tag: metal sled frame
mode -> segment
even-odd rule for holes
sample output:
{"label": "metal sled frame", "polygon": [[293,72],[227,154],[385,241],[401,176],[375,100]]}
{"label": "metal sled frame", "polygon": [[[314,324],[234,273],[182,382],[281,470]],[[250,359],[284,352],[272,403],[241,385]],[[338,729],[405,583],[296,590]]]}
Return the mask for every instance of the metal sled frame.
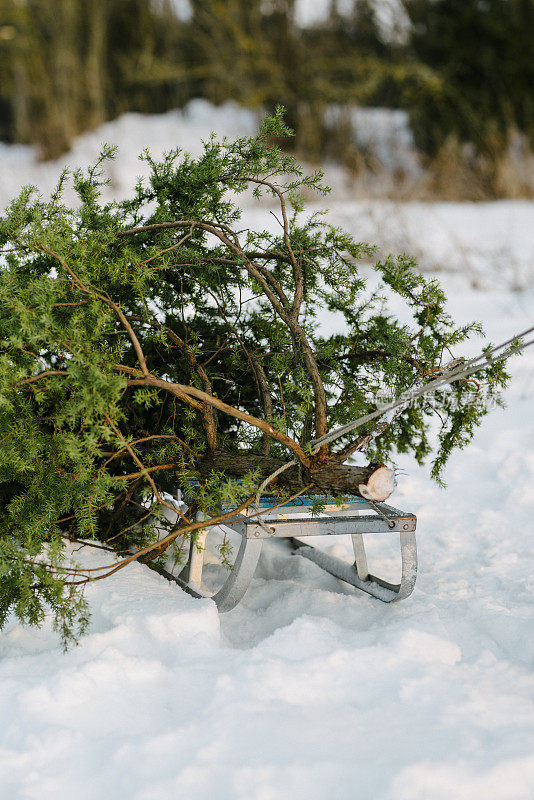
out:
{"label": "metal sled frame", "polygon": [[[222,587],[213,596],[202,590],[202,577],[206,536],[210,528],[201,530],[190,544],[189,561],[179,577],[171,576],[164,568],[154,567],[164,576],[176,582],[195,597],[212,597],[221,613],[233,609],[243,597],[249,586],[255,571],[264,540],[282,538],[288,540],[294,554],[307,558],[330,574],[384,602],[397,602],[412,594],[417,575],[416,516],[382,503],[369,503],[364,499],[355,497],[342,506],[337,506],[333,498],[305,496],[266,512],[279,501],[272,497],[263,497],[259,507],[255,508],[247,515],[239,514],[225,521],[224,525],[241,535],[241,541],[234,565]],[[363,534],[399,534],[402,571],[400,584],[392,584],[369,572]],[[345,562],[301,541],[304,537],[344,535],[351,535],[355,558],[354,564]],[[322,516],[292,516],[296,513],[310,513],[317,501],[326,505]],[[376,512],[371,514],[359,514],[368,509]]]}

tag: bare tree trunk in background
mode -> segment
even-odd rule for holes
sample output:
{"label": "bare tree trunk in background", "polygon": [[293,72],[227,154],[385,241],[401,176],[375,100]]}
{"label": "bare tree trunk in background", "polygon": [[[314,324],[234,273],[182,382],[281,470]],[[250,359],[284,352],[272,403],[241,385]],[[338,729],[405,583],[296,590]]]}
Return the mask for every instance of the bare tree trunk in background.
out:
{"label": "bare tree trunk in background", "polygon": [[56,23],[53,29],[54,48],[52,53],[54,92],[55,96],[56,116],[54,127],[59,137],[58,145],[64,150],[79,131],[79,87],[82,82],[82,71],[80,53],[80,4],[75,0],[54,0],[49,5],[49,10],[52,15],[57,8]]}
{"label": "bare tree trunk in background", "polygon": [[106,48],[107,4],[103,2],[88,2],[86,6],[86,11],[88,30],[87,55],[85,74],[85,82],[88,100],[88,117],[87,122],[90,127],[94,127],[104,121],[106,116],[105,88]]}
{"label": "bare tree trunk in background", "polygon": [[16,141],[26,141],[30,140],[29,97],[30,93],[28,83],[28,78],[23,61],[18,52],[18,48],[14,61],[13,68],[13,77],[14,87],[12,109],[13,117],[14,137]]}

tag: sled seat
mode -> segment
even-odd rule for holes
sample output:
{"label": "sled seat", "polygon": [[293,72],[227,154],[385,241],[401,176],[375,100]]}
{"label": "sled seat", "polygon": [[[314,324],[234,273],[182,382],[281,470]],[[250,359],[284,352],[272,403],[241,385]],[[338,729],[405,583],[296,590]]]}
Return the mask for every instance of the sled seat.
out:
{"label": "sled seat", "polygon": [[[383,503],[370,502],[360,497],[348,497],[340,506],[335,498],[327,495],[307,495],[285,502],[274,495],[263,495],[258,505],[247,509],[245,513],[238,513],[224,522],[224,526],[240,535],[241,540],[234,564],[221,588],[211,595],[202,587],[202,577],[206,538],[210,530],[209,526],[198,532],[190,545],[188,561],[180,576],[174,577],[163,568],[157,568],[165,577],[178,583],[189,593],[196,597],[212,597],[220,612],[230,611],[242,599],[252,580],[265,539],[285,539],[294,555],[306,558],[330,574],[383,602],[397,602],[412,594],[417,575],[416,516]],[[363,534],[398,534],[400,543],[401,571],[400,583],[392,584],[369,572]],[[351,564],[331,555],[303,540],[308,537],[347,535],[351,537],[355,561]],[[316,514],[318,506],[324,507],[320,514]],[[218,510],[232,510],[228,507]]]}

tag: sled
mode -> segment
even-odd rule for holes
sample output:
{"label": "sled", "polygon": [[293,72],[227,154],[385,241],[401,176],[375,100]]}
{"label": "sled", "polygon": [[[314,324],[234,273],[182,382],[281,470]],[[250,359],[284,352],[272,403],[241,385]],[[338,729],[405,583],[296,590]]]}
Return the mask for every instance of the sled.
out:
{"label": "sled", "polygon": [[[359,497],[351,497],[340,506],[333,497],[315,495],[305,496],[286,502],[271,496],[263,496],[258,505],[225,521],[223,525],[240,535],[240,543],[233,567],[219,590],[210,594],[202,585],[206,541],[210,528],[206,527],[191,541],[186,566],[177,577],[162,567],[154,565],[154,569],[195,597],[212,597],[220,612],[230,611],[240,602],[247,590],[254,575],[263,544],[266,539],[285,539],[294,555],[306,558],[331,575],[383,602],[389,603],[403,600],[413,592],[417,573],[416,516],[383,503],[371,502]],[[399,584],[391,583],[369,572],[363,534],[398,534],[400,543],[401,576]],[[352,564],[325,552],[302,540],[320,536],[334,536],[347,535],[351,537],[355,560]],[[319,503],[325,508],[320,515],[312,515]]]}

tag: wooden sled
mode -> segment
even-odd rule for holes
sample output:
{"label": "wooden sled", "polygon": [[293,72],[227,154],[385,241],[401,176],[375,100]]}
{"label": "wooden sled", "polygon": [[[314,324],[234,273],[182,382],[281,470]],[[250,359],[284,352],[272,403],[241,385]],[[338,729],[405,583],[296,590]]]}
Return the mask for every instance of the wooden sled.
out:
{"label": "wooden sled", "polygon": [[[333,498],[315,495],[301,497],[272,509],[281,500],[265,495],[258,506],[250,509],[248,514],[238,514],[225,522],[224,526],[236,532],[241,538],[234,565],[220,589],[211,595],[202,585],[206,539],[210,528],[200,531],[190,545],[187,563],[179,576],[174,576],[162,567],[154,565],[154,569],[195,597],[212,597],[221,613],[233,609],[243,597],[252,580],[265,539],[286,539],[294,554],[308,559],[330,574],[383,602],[397,602],[412,594],[417,575],[416,516],[382,503],[370,503],[362,498],[354,497],[340,507]],[[392,584],[369,572],[363,534],[399,534],[401,563],[402,569],[400,583]],[[355,561],[351,564],[329,554],[301,540],[309,537],[351,535]],[[324,512],[319,516],[312,516],[311,511],[318,503],[325,504]]]}

